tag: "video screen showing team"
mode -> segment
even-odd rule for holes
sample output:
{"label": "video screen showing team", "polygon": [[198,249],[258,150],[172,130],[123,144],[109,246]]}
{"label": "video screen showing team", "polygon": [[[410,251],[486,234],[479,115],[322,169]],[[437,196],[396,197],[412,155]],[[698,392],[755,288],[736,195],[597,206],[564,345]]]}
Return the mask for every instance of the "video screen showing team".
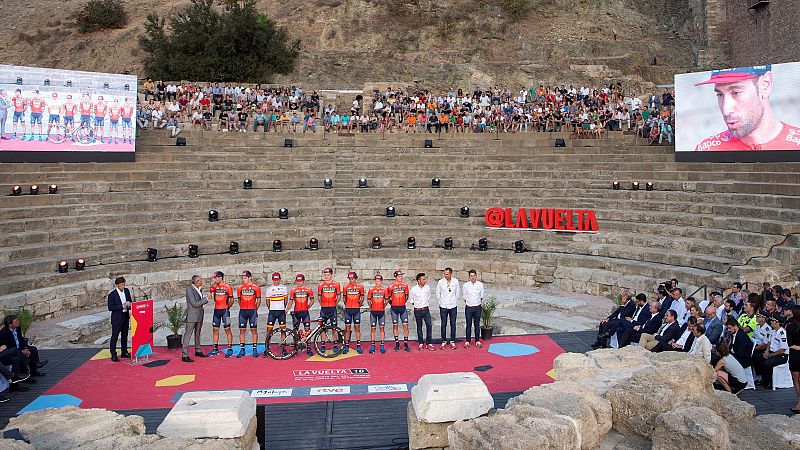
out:
{"label": "video screen showing team", "polygon": [[[400,269],[393,272],[394,280],[387,286],[383,285],[383,276],[379,274],[374,275],[374,285],[367,290],[359,281],[356,272],[349,272],[347,276],[348,281],[345,285],[333,280],[333,268],[324,268],[323,279],[318,285],[316,291],[307,285],[304,274],[296,274],[295,285],[290,291],[283,283],[280,273],[276,272],[271,275],[271,284],[263,289],[253,282],[252,273],[246,269],[241,275],[241,285],[235,290],[225,282],[223,272],[215,272],[209,294],[215,305],[212,318],[213,334],[213,349],[207,356],[219,355],[220,328],[224,328],[228,346],[224,351],[224,357],[234,357],[230,310],[237,298],[239,303],[238,323],[239,333],[239,350],[235,357],[240,358],[246,355],[247,330],[250,329],[251,357],[258,357],[258,310],[263,297],[267,303],[268,313],[265,338],[278,326],[284,340],[288,313],[291,317],[293,325],[303,337],[312,331],[310,309],[318,299],[320,308],[320,320],[334,326],[338,326],[337,304],[343,303],[345,325],[343,354],[350,353],[353,334],[355,337],[355,352],[363,353],[361,338],[361,321],[362,307],[369,311],[370,331],[369,353],[386,353],[385,337],[386,310],[388,306],[393,327],[394,351],[401,350],[399,330],[402,325],[402,349],[409,353],[409,329],[407,304],[411,290],[403,280],[404,274]],[[455,330],[452,330],[452,345],[448,339],[447,346],[455,347]],[[428,336],[428,344],[423,347],[433,349]],[[308,347],[307,354],[313,356],[312,349]],[[266,349],[261,356],[267,357]],[[441,348],[446,348],[444,340]],[[480,345],[476,336],[476,345]]]}
{"label": "video screen showing team", "polygon": [[[93,128],[93,141],[108,144],[133,143],[133,117],[135,113],[135,105],[130,98],[114,98],[108,103],[102,95],[96,95],[94,99],[89,93],[85,93],[79,98],[73,98],[72,94],[61,94],[54,92],[46,98],[40,94],[39,90],[33,90],[29,96],[24,94],[21,89],[16,89],[11,102],[13,109],[12,121],[13,125],[11,139],[18,139],[22,141],[45,141],[52,132],[68,134],[77,126]],[[106,128],[106,118],[109,124]]]}

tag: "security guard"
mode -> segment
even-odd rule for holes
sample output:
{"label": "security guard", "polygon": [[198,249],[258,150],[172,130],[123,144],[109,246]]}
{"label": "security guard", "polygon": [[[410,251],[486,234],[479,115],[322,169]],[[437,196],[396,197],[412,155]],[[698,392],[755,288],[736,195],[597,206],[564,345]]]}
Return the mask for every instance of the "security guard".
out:
{"label": "security guard", "polygon": [[755,312],[755,305],[749,302],[745,302],[744,313],[740,315],[737,321],[739,325],[748,335],[752,340],[756,329],[757,329],[758,325]]}
{"label": "security guard", "polygon": [[787,362],[788,358],[788,344],[786,331],[783,327],[785,324],[785,318],[781,316],[774,316],[769,318],[773,332],[768,349],[763,352],[758,352],[753,355],[753,363],[756,373],[761,374],[761,380],[759,384],[763,385],[770,389],[772,382],[772,369]]}

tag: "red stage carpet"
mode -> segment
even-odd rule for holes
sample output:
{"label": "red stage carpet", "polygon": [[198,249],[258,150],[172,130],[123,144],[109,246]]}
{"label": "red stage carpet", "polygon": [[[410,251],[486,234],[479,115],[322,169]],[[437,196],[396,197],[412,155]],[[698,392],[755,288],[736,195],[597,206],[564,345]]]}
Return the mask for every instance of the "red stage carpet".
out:
{"label": "red stage carpet", "polygon": [[464,349],[461,342],[456,350],[418,350],[414,342],[411,353],[395,352],[393,342],[387,342],[387,354],[367,354],[368,345],[364,345],[364,354],[358,355],[353,349],[349,354],[330,359],[300,355],[285,361],[276,361],[270,358],[254,358],[249,354],[241,359],[218,356],[211,358],[196,358],[194,364],[180,361],[180,352],[157,347],[149,365],[129,365],[125,359],[115,363],[108,359],[106,349],[84,364],[48,391],[44,397],[59,398],[75,397],[82,408],[131,409],[170,408],[183,392],[201,390],[222,390],[239,389],[250,390],[260,403],[320,401],[411,396],[409,391],[421,376],[428,373],[475,372],[482,378],[491,392],[513,392],[553,381],[549,374],[554,358],[564,351],[546,335],[499,336],[485,343],[484,347]]}

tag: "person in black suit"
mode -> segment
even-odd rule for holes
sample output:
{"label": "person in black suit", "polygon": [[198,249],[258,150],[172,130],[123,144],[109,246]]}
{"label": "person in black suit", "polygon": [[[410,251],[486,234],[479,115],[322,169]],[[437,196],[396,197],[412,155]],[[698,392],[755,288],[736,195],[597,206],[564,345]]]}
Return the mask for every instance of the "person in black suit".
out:
{"label": "person in black suit", "polygon": [[625,333],[638,325],[640,327],[646,323],[651,316],[651,309],[648,304],[646,295],[642,293],[638,293],[635,298],[636,309],[630,318],[619,322],[616,328],[615,332],[617,336],[617,342],[619,348],[627,345],[623,340]]}
{"label": "person in black suit", "polygon": [[643,334],[640,339],[639,344],[646,349],[655,352],[659,352],[667,350],[670,346],[670,342],[673,342],[680,337],[680,327],[677,322],[677,313],[673,310],[668,310],[664,318],[664,322],[655,335]]}
{"label": "person in black suit", "polygon": [[663,315],[659,312],[660,304],[658,301],[654,301],[649,304],[649,314],[647,319],[642,323],[636,323],[630,328],[624,330],[620,336],[618,336],[618,343],[620,347],[626,346],[633,342],[638,342],[642,334],[646,334],[655,335],[657,332],[663,321]]}
{"label": "person in black suit", "polygon": [[666,316],[666,312],[671,308],[672,303],[674,299],[670,296],[668,291],[665,286],[660,285],[657,290],[660,307],[659,311],[662,317]]}
{"label": "person in black suit", "polygon": [[108,306],[108,310],[111,311],[111,319],[112,333],[110,343],[111,360],[115,362],[120,360],[117,356],[117,341],[121,336],[121,357],[126,358],[130,358],[131,356],[128,351],[128,335],[130,316],[130,312],[132,301],[132,296],[128,288],[125,287],[126,281],[124,277],[116,277],[115,282],[116,288],[109,293],[107,298]]}
{"label": "person in black suit", "polygon": [[23,365],[28,367],[28,373],[34,376],[43,376],[45,373],[38,370],[45,366],[48,361],[40,361],[39,356],[38,349],[34,346],[29,345],[29,341],[24,337],[20,326],[20,322],[18,317],[14,315],[9,315],[5,317],[3,322],[4,326],[0,331],[0,346],[4,346],[8,349],[18,349],[21,356],[21,361]]}
{"label": "person in black suit", "polygon": [[689,352],[695,339],[694,332],[695,328],[698,324],[698,319],[694,316],[690,316],[687,320],[680,328],[676,341],[668,344],[664,350],[676,351]]}
{"label": "person in black suit", "polygon": [[619,307],[614,310],[607,318],[600,322],[598,329],[598,335],[594,344],[592,344],[592,348],[607,347],[607,342],[611,335],[616,332],[620,322],[632,317],[636,308],[634,302],[630,301],[630,295],[626,289],[621,295],[621,302]]}
{"label": "person in black suit", "polygon": [[730,354],[741,364],[743,368],[748,368],[752,366],[752,359],[754,343],[740,325],[736,319],[732,317],[728,317],[726,323],[727,333],[728,331]]}

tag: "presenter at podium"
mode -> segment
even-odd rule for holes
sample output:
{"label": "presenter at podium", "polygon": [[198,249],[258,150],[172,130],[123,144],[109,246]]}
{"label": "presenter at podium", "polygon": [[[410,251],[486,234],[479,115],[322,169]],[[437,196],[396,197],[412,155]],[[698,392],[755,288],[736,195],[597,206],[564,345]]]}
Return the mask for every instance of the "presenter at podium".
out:
{"label": "presenter at podium", "polygon": [[131,356],[128,350],[128,336],[130,317],[130,311],[132,303],[132,296],[128,288],[125,287],[126,281],[124,277],[117,277],[114,282],[116,286],[108,295],[108,310],[111,311],[111,319],[112,333],[110,343],[110,348],[111,360],[115,362],[119,361],[117,354],[117,341],[121,336],[121,357],[126,358],[130,358]]}

